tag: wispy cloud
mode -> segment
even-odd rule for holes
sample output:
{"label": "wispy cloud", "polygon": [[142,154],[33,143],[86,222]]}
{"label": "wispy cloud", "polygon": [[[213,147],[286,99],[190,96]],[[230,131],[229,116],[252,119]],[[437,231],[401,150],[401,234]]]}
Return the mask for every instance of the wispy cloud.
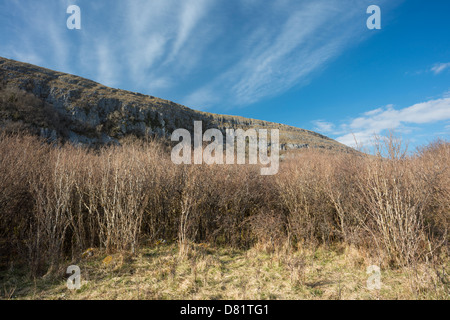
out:
{"label": "wispy cloud", "polygon": [[[15,25],[15,27],[8,31],[17,39],[17,43],[2,43],[3,50],[10,56],[22,61],[33,63],[38,63],[41,65],[51,67],[70,72],[69,58],[69,54],[71,47],[64,35],[65,29],[58,26],[59,22],[65,22],[63,14],[61,21],[58,21],[56,12],[66,12],[66,8],[63,3],[57,3],[50,6],[42,6],[40,2],[13,1],[8,3],[7,11],[11,13],[11,18],[22,22]],[[1,6],[0,10],[5,10]]]}
{"label": "wispy cloud", "polygon": [[118,65],[115,60],[113,52],[111,50],[110,45],[106,42],[99,41],[97,48],[97,59],[98,61],[97,80],[103,84],[109,86],[114,86],[118,83],[119,73],[116,66]]}
{"label": "wispy cloud", "polygon": [[205,49],[208,44],[207,40],[203,38],[200,23],[204,21],[212,5],[212,1],[202,0],[186,0],[181,2],[174,0],[154,0],[150,2],[146,0],[136,0],[128,2],[122,2],[121,8],[124,13],[124,33],[119,36],[115,35],[116,43],[116,51],[123,57],[122,62],[128,66],[130,71],[129,77],[135,88],[156,95],[160,89],[176,89],[198,64]]}
{"label": "wispy cloud", "polygon": [[450,120],[450,98],[443,98],[420,103],[401,109],[396,109],[391,105],[373,110],[365,113],[359,117],[340,125],[340,134],[335,140],[347,145],[354,146],[355,142],[355,138],[360,143],[364,144],[370,142],[374,134],[381,134],[384,130],[395,129],[407,132],[411,130],[410,126],[416,126],[443,121]]}
{"label": "wispy cloud", "polygon": [[333,123],[324,121],[322,120],[315,120],[317,121],[313,121],[314,126],[315,126],[314,130],[319,132],[322,133],[329,133],[334,131],[335,130],[335,126]]}
{"label": "wispy cloud", "polygon": [[[150,90],[169,88],[176,90],[198,65],[209,44],[207,39],[214,32],[204,35],[210,29],[203,23],[200,27],[200,22],[204,22],[214,2],[206,0],[146,0],[118,1],[116,5],[107,5],[103,2],[80,1],[82,24],[81,30],[69,31],[66,27],[66,10],[71,1],[60,1],[56,5],[51,1],[38,1],[24,0],[0,4],[2,11],[10,13],[11,22],[4,21],[1,25],[6,25],[14,36],[3,42],[0,55],[43,66],[92,78],[107,85],[126,84],[127,88],[157,95]],[[6,37],[5,33],[0,38]]]}
{"label": "wispy cloud", "polygon": [[[250,104],[266,98],[276,96],[296,86],[308,83],[310,77],[313,72],[322,68],[326,63],[340,54],[344,49],[361,41],[368,35],[363,24],[357,16],[365,12],[364,3],[352,1],[323,1],[319,0],[313,2],[281,0],[275,2],[272,8],[268,7],[268,11],[273,13],[270,19],[262,19],[251,27],[242,46],[236,48],[241,58],[225,70],[211,82],[202,86],[185,98],[187,105],[209,107],[216,104],[235,106]],[[247,1],[246,5],[251,6],[254,1]],[[280,23],[273,25],[273,19]]]}
{"label": "wispy cloud", "polygon": [[177,33],[169,56],[167,61],[171,62],[178,55],[180,51],[185,45],[192,35],[192,33],[195,29],[198,24],[205,16],[208,11],[209,4],[210,2],[206,0],[193,0],[189,1],[183,1],[182,10],[178,13],[179,17],[178,16],[179,23],[177,29]]}
{"label": "wispy cloud", "polygon": [[447,69],[450,69],[450,62],[446,63],[438,63],[434,65],[431,69],[432,72],[437,75],[441,73]]}
{"label": "wispy cloud", "polygon": [[[260,1],[250,0],[240,1],[180,0],[146,0],[118,1],[117,5],[107,5],[103,2],[79,1],[82,8],[82,31],[69,31],[65,28],[66,6],[71,1],[63,1],[55,5],[51,2],[24,0],[7,6],[9,12],[12,6],[17,9],[14,25],[20,26],[16,33],[24,37],[20,44],[9,39],[8,49],[0,49],[0,53],[7,51],[8,55],[59,70],[79,74],[109,85],[119,84],[127,89],[169,98],[196,108],[243,106],[271,97],[279,95],[294,87],[308,83],[315,72],[324,68],[326,64],[350,46],[355,45],[373,33],[368,32],[365,23],[367,5],[363,1],[349,0],[276,0],[261,5]],[[387,10],[396,1],[376,0]]]}

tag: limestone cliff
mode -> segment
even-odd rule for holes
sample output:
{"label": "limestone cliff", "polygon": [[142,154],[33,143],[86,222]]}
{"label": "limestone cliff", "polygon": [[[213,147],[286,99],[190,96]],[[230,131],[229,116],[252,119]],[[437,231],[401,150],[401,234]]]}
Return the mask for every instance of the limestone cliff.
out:
{"label": "limestone cliff", "polygon": [[138,137],[154,136],[167,137],[177,128],[185,128],[192,132],[194,121],[203,121],[203,129],[218,128],[224,132],[226,128],[241,129],[255,128],[280,129],[280,144],[282,149],[315,148],[324,148],[347,152],[353,150],[329,138],[314,132],[280,124],[234,116],[220,115],[193,110],[173,102],[137,93],[107,87],[93,81],[79,77],[0,57],[0,126],[4,129],[19,127],[24,127],[50,140],[60,139],[74,143],[93,144],[117,143],[128,135],[134,135]]}

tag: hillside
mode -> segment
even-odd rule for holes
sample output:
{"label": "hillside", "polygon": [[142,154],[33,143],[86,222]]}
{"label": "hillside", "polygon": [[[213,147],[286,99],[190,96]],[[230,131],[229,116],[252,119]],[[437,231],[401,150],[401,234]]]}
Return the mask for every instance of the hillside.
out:
{"label": "hillside", "polygon": [[0,127],[7,131],[25,129],[51,140],[61,139],[75,143],[90,144],[104,144],[118,141],[131,134],[139,137],[156,136],[168,137],[176,128],[185,128],[192,132],[194,121],[203,121],[203,129],[217,128],[224,132],[226,128],[241,129],[255,128],[280,129],[280,145],[282,150],[305,148],[320,148],[348,152],[353,150],[323,135],[310,131],[280,124],[235,116],[221,115],[196,111],[170,101],[137,93],[107,87],[93,81],[79,77],[0,57]]}
{"label": "hillside", "polygon": [[[194,300],[251,299],[450,299],[449,231],[450,227],[450,142],[440,139],[407,156],[405,144],[392,134],[380,140],[379,155],[355,156],[351,149],[317,133],[263,121],[198,112],[166,100],[106,87],[86,79],[0,58],[0,299],[190,299]],[[287,156],[280,162],[278,174],[262,176],[260,166],[242,165],[175,164],[165,140],[175,128],[192,129],[194,120],[202,120],[206,128],[279,128],[283,148],[302,148],[301,157]],[[114,144],[110,147],[80,148],[67,143],[43,143],[39,135],[49,140],[92,145]],[[131,137],[161,136],[143,143]],[[8,132],[28,131],[34,134],[2,134]]]}

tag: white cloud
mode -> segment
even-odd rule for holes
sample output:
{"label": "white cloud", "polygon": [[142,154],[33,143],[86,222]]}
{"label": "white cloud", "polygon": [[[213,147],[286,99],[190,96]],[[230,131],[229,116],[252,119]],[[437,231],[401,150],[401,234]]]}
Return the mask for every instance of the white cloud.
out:
{"label": "white cloud", "polygon": [[108,86],[115,86],[117,83],[119,74],[116,67],[117,65],[110,47],[107,42],[99,42],[97,49],[98,69],[97,76],[97,80],[101,83]]}
{"label": "white cloud", "polygon": [[364,144],[370,142],[374,134],[380,134],[385,130],[393,129],[402,130],[409,133],[412,129],[405,126],[412,125],[421,125],[450,119],[450,98],[442,98],[421,103],[405,108],[397,110],[391,105],[364,113],[361,117],[356,118],[340,126],[346,133],[338,137],[336,140],[344,144],[353,146],[355,142],[355,138],[360,143]]}
{"label": "white cloud", "polygon": [[[13,34],[17,42],[15,43],[2,43],[2,49],[10,58],[25,62],[38,64],[42,66],[57,69],[61,71],[71,72],[71,68],[69,64],[69,60],[70,45],[65,36],[64,37],[65,25],[62,27],[58,26],[57,13],[63,13],[63,18],[67,7],[62,3],[56,3],[50,6],[44,6],[39,2],[29,2],[15,1],[9,3],[10,7],[7,8],[8,13],[12,11],[13,19],[21,22],[7,31],[2,31]],[[44,48],[44,51],[36,50]],[[5,9],[1,7],[2,11]]]}
{"label": "white cloud", "polygon": [[450,62],[448,63],[438,63],[434,65],[431,69],[432,72],[437,75],[441,73],[448,68],[450,68]]}
{"label": "white cloud", "polygon": [[169,57],[169,61],[176,57],[185,44],[191,36],[193,31],[200,20],[204,17],[207,12],[208,8],[208,0],[195,0],[187,1],[185,0],[183,8],[179,14],[179,20],[178,31],[173,46],[172,50]]}
{"label": "white cloud", "polygon": [[[16,2],[19,13],[14,13],[19,35],[23,35],[23,40],[10,40],[0,51],[14,53],[14,57],[27,59],[43,66],[77,74],[110,85],[120,84],[123,88],[168,98],[195,108],[217,106],[243,106],[281,94],[294,87],[308,83],[314,72],[325,67],[327,63],[351,46],[370,36],[364,23],[366,4],[356,0],[275,0],[264,4],[256,0],[234,1],[186,0],[146,0],[118,1],[117,5],[105,5],[98,2],[88,2],[82,5],[82,30],[68,33],[65,27],[66,2],[60,2],[56,5],[30,1]],[[378,0],[387,10],[399,1]]]}
{"label": "white cloud", "polygon": [[[330,60],[337,56],[348,46],[365,38],[370,33],[365,33],[366,29],[359,24],[358,16],[365,11],[364,4],[352,1],[324,1],[304,2],[284,0],[278,0],[272,7],[268,7],[268,12],[274,12],[275,21],[286,21],[281,24],[274,24],[272,19],[263,19],[245,36],[248,41],[243,41],[244,45],[238,49],[242,58],[225,70],[211,82],[201,87],[186,97],[185,103],[192,106],[221,104],[226,105],[247,105],[265,98],[276,96],[295,86],[307,83],[311,74],[322,67]],[[207,101],[202,97],[215,97]],[[247,5],[254,3],[247,1]]]}
{"label": "white cloud", "polygon": [[167,77],[161,77],[151,81],[148,86],[150,91],[155,90],[170,88],[173,82],[173,80]]}
{"label": "white cloud", "polygon": [[334,131],[335,125],[332,123],[321,120],[315,120],[317,121],[313,121],[313,123],[315,126],[315,130],[321,133],[329,133]]}
{"label": "white cloud", "polygon": [[116,51],[122,53],[123,57],[122,62],[127,65],[134,90],[143,90],[153,95],[157,95],[158,90],[174,89],[183,82],[189,74],[200,62],[201,56],[209,42],[203,36],[200,23],[205,20],[212,5],[212,1],[202,0],[185,0],[181,2],[176,0],[134,0],[121,3],[125,18],[125,35],[120,37],[120,42],[116,43]]}
{"label": "white cloud", "polygon": [[[382,108],[380,108],[366,112],[363,114],[366,116],[373,116],[380,113],[385,109],[381,107]],[[386,108],[391,108],[394,106],[392,105],[387,105]]]}

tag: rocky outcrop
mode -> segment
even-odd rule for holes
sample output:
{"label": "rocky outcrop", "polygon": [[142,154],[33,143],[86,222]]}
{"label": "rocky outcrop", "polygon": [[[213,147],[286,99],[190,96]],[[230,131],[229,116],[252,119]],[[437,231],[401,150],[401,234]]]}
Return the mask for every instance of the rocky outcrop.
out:
{"label": "rocky outcrop", "polygon": [[[20,116],[33,125],[38,133],[50,141],[61,139],[77,144],[99,144],[118,143],[128,135],[143,137],[153,136],[168,137],[175,129],[184,128],[192,132],[194,121],[203,121],[203,129],[217,128],[224,132],[227,128],[238,129],[259,128],[280,130],[280,147],[285,150],[307,148],[321,148],[334,149],[349,152],[349,148],[329,138],[314,132],[280,124],[239,117],[214,114],[196,111],[170,101],[164,100],[151,96],[147,96],[137,93],[106,87],[98,83],[79,77],[3,58],[0,58],[0,78],[2,91],[19,90],[25,91],[43,105],[35,104],[33,111],[38,112],[45,107],[52,112],[51,119],[59,119],[54,121],[47,120],[42,123],[35,123],[27,117]],[[11,122],[11,112],[5,112],[0,123]],[[4,102],[0,109],[9,109],[8,102]],[[64,121],[64,127],[59,123],[54,123]]]}

